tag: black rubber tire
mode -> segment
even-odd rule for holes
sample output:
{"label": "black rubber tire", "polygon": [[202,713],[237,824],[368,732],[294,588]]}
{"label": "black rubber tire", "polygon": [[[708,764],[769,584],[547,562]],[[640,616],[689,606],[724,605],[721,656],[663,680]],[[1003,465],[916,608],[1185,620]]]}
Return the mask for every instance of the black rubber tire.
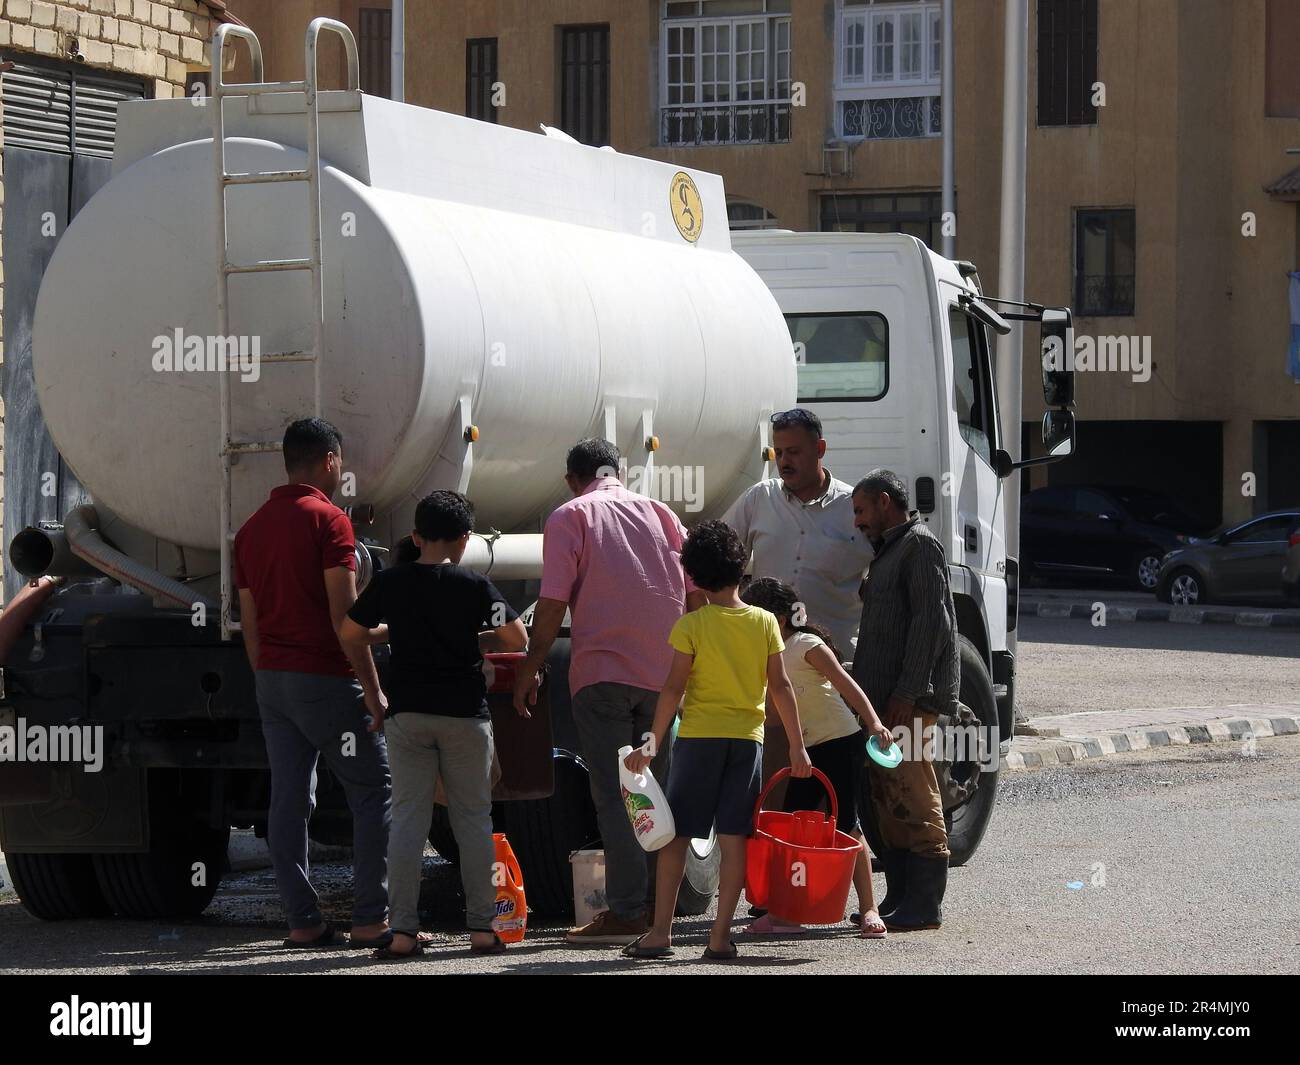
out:
{"label": "black rubber tire", "polygon": [[1182,567],[1172,572],[1166,580],[1161,583],[1158,597],[1166,604],[1174,605],[1172,591],[1174,582],[1181,577],[1190,577],[1195,580],[1199,595],[1193,604],[1180,604],[1178,605],[1206,606],[1210,601],[1207,583],[1202,575],[1189,567]]}
{"label": "black rubber tire", "polygon": [[712,848],[702,858],[697,851],[694,842],[688,847],[685,873],[678,894],[675,915],[681,917],[699,916],[706,912],[715,898],[718,889],[720,874],[721,850],[714,835]]}
{"label": "black rubber tire", "polygon": [[[1128,576],[1128,582],[1133,589],[1146,592],[1154,593],[1158,585],[1158,575],[1159,565],[1165,553],[1161,548],[1147,548],[1137,553],[1131,561]],[[1143,583],[1140,576],[1144,562],[1148,559],[1155,559],[1155,564],[1152,574],[1152,582],[1149,586]]]}
{"label": "black rubber tire", "polygon": [[521,867],[529,910],[542,917],[573,918],[573,885],[570,855],[574,850],[590,848],[599,836],[586,768],[576,757],[566,753],[557,753],[554,761],[555,791],[549,798],[537,800],[517,800],[503,803],[505,832]]}
{"label": "black rubber tire", "polygon": [[[951,868],[961,866],[973,857],[987,829],[995,805],[999,771],[980,772],[980,781],[973,798],[952,810],[945,810],[945,819],[948,829]],[[992,681],[987,668],[977,649],[966,637],[958,635],[958,647],[961,671],[959,699],[977,715],[994,742],[999,738],[998,714]],[[870,791],[869,770],[863,776],[860,800],[860,812],[863,832],[872,854],[880,856],[884,847]]]}
{"label": "black rubber tire", "polygon": [[[182,771],[150,771],[149,783],[150,850],[144,853],[94,855],[95,873],[102,893],[110,908],[121,917],[146,919],[197,917],[210,904],[226,868],[230,827],[213,828],[201,818],[207,791],[192,786]],[[199,863],[202,867],[201,883],[194,883]]]}
{"label": "black rubber tire", "polygon": [[[987,829],[995,805],[1001,760],[994,762],[994,769],[986,772],[978,770],[979,784],[973,797],[954,809],[945,811],[951,856],[949,867],[958,867],[966,863],[975,853]],[[958,636],[958,644],[961,672],[959,700],[976,714],[990,742],[996,744],[1000,738],[998,711],[993,684],[984,660],[973,644],[963,636]]]}
{"label": "black rubber tire", "polygon": [[442,858],[454,865],[459,865],[459,849],[450,824],[448,807],[435,803],[428,838],[430,843]]}
{"label": "black rubber tire", "polygon": [[25,909],[38,919],[50,921],[106,917],[112,913],[99,887],[91,854],[6,854],[6,861],[14,888]]}

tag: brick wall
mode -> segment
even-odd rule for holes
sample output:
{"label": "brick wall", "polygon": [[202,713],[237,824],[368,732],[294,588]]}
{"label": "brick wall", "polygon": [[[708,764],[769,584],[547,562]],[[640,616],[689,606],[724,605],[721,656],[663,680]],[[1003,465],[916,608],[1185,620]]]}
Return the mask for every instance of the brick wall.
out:
{"label": "brick wall", "polygon": [[[8,55],[25,52],[64,61],[70,60],[73,47],[83,55],[82,66],[143,78],[154,99],[183,96],[188,69],[208,64],[207,45],[214,31],[213,7],[225,6],[192,0],[8,0],[0,0],[0,48]],[[3,163],[0,155],[0,236],[2,240],[4,198]],[[4,286],[3,253],[0,246],[0,316],[3,309]],[[0,504],[3,500],[4,450],[0,443]],[[0,549],[8,547],[0,513]],[[0,102],[0,148],[3,144],[3,106]],[[0,317],[0,364],[3,360],[3,325]],[[0,428],[3,424],[3,406],[0,400]]]}

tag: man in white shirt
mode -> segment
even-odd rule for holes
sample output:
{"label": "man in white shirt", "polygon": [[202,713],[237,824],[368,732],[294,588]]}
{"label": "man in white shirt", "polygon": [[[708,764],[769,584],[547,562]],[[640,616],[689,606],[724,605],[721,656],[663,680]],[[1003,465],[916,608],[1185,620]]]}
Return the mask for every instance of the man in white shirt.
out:
{"label": "man in white shirt", "polygon": [[874,550],[854,524],[851,486],[835,478],[821,463],[826,451],[820,419],[809,410],[798,408],[772,415],[775,459],[779,477],[752,485],[733,505],[724,518],[752,553],[752,576],[776,578],[796,589],[810,622],[828,629],[843,661],[853,659],[862,609],[859,589]]}

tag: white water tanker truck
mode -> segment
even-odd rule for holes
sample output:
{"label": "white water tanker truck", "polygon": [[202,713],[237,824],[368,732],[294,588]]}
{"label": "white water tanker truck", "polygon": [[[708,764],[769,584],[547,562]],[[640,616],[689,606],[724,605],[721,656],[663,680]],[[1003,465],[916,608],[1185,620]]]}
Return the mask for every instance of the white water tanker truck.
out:
{"label": "white water tanker truck", "polygon": [[[461,488],[476,502],[480,529],[466,562],[487,571],[525,607],[536,590],[543,519],[564,497],[562,457],[575,439],[598,434],[616,442],[644,485],[694,485],[666,496],[688,522],[720,515],[746,486],[771,474],[770,415],[801,402],[818,410],[827,426],[831,468],[849,481],[874,464],[897,468],[949,551],[962,635],[962,695],[970,716],[1009,743],[1014,685],[1015,567],[1004,551],[1001,492],[1012,467],[998,428],[987,328],[1011,328],[980,294],[972,273],[903,236],[759,234],[732,246],[719,176],[361,94],[353,39],[343,24],[318,18],[308,30],[306,80],[266,84],[256,37],[239,26],[217,31],[209,98],[128,103],[120,111],[112,177],[68,226],[43,277],[32,336],[36,390],[51,439],[92,500],[18,534],[5,561],[17,574],[66,576],[61,589],[13,618],[4,659],[0,725],[101,737],[102,769],[71,759],[0,765],[0,842],[22,902],[39,917],[192,915],[206,908],[219,881],[231,826],[264,831],[270,784],[252,682],[231,600],[230,536],[284,476],[277,444],[287,422],[316,412],[339,426],[346,442],[343,499],[356,527],[361,581],[411,527],[415,502],[433,488]],[[559,917],[572,907],[569,853],[599,843],[581,752],[568,710],[567,645],[558,641],[537,713],[523,720],[509,707],[510,659],[499,658],[491,699],[501,770],[493,815],[519,854],[533,909]],[[944,765],[957,862],[974,852],[991,812],[997,771],[967,758]],[[346,842],[351,822],[341,790],[322,769],[310,834],[323,842]],[[694,845],[680,908],[702,913],[716,888],[717,855],[708,839]],[[314,52],[321,32],[340,33],[350,62],[347,89],[317,90]],[[232,34],[250,47],[254,82],[223,85],[220,58]],[[1045,418],[1045,444],[1060,457],[1073,445],[1073,414],[1063,408]],[[1044,331],[1064,334],[1069,314],[1020,304],[1004,317],[1044,320]],[[435,816],[430,841],[455,860],[445,816]],[[1069,408],[1069,377],[1051,374],[1048,400]],[[23,441],[7,441],[11,465],[23,461]]]}

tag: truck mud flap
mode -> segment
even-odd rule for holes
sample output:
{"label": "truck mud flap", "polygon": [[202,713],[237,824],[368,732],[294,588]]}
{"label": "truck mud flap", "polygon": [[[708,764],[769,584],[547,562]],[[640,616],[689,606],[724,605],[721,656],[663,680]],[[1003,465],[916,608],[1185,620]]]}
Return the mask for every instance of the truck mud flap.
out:
{"label": "truck mud flap", "polygon": [[53,798],[48,802],[0,807],[0,846],[7,853],[55,854],[60,853],[136,853],[148,850],[149,837],[145,803],[146,789],[143,771],[108,767],[97,773],[87,773],[80,767],[53,767],[49,773]]}

